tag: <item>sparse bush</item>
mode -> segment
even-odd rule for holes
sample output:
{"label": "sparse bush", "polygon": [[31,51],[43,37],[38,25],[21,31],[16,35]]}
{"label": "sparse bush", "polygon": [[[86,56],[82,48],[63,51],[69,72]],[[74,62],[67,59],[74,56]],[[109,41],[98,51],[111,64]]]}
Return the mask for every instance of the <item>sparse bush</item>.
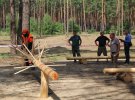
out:
{"label": "sparse bush", "polygon": [[80,26],[72,19],[70,19],[69,22],[69,32],[74,32],[72,31],[79,32],[80,32]]}
{"label": "sparse bush", "polygon": [[58,22],[53,22],[51,18],[48,14],[46,14],[43,19],[43,23],[42,26],[43,24],[42,29],[44,36],[45,34],[48,35],[53,35],[57,33],[58,32],[62,32],[63,28],[63,24],[62,24]]}

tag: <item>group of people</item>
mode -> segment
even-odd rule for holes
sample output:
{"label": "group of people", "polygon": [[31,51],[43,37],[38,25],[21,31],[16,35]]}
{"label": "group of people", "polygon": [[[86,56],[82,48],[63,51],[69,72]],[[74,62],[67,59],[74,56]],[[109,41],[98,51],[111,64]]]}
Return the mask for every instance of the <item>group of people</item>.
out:
{"label": "group of people", "polygon": [[[130,63],[130,48],[132,45],[131,39],[132,39],[130,32],[129,33],[126,29],[125,31],[123,31],[124,36],[125,34],[125,38],[124,40],[122,39],[118,39],[115,34],[116,33],[110,33],[110,40],[106,35],[105,37],[104,32],[100,32],[100,35],[95,41],[96,46],[98,46],[97,56],[101,56],[102,52],[104,56],[107,56],[107,51],[106,46],[109,46],[110,48],[111,55],[112,61],[113,62],[117,63],[118,57],[119,57],[120,49],[121,45],[120,47],[120,42],[123,42],[124,44],[125,60],[126,58],[125,63],[128,64]],[[76,34],[78,33],[77,32],[73,32],[73,36],[70,38],[68,42],[69,42],[69,43],[72,47],[72,51],[73,57],[80,56],[81,56],[80,53],[80,47],[82,43],[82,40],[80,36]],[[73,61],[76,62],[76,60]]]}
{"label": "group of people", "polygon": [[[124,36],[125,34],[125,37],[124,41],[123,39],[118,39],[115,34],[116,33],[110,33],[110,40],[106,35],[105,37],[104,32],[100,32],[100,36],[98,37],[97,38],[95,41],[96,46],[98,46],[97,56],[101,56],[102,52],[104,56],[107,56],[107,51],[106,46],[109,46],[110,48],[111,55],[112,61],[116,63],[118,59],[120,51],[120,42],[123,42],[124,44],[125,60],[126,58],[125,63],[128,64],[130,63],[130,48],[132,45],[131,38],[132,40],[131,34],[130,34],[127,30],[123,31]],[[73,57],[80,56],[81,56],[80,51],[80,47],[82,43],[82,39],[81,38],[77,33],[75,30],[73,33],[73,36],[69,39],[69,43],[72,47],[72,51]],[[25,28],[22,32],[22,43],[26,45],[30,51],[32,50],[33,38],[32,34],[30,34],[30,32],[26,29]],[[76,60],[73,61],[76,62]],[[26,60],[28,61],[27,58]]]}

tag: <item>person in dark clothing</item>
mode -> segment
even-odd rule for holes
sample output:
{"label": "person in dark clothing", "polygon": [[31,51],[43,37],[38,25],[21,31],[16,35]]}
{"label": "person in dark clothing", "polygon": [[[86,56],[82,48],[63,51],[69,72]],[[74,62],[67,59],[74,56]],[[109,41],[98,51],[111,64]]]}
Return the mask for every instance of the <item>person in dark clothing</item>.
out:
{"label": "person in dark clothing", "polygon": [[[81,38],[78,34],[77,36],[77,32],[75,31],[74,30],[73,35],[69,40],[68,43],[69,41],[69,43],[72,47],[72,51],[73,57],[80,56],[81,56],[80,53],[80,46],[82,42]],[[73,61],[76,62],[76,60]]]}
{"label": "person in dark clothing", "polygon": [[96,46],[98,46],[98,50],[97,55],[100,56],[101,56],[102,52],[104,56],[107,56],[107,51],[106,46],[110,41],[110,39],[105,36],[104,37],[104,32],[100,32],[100,35],[95,41]]}
{"label": "person in dark clothing", "polygon": [[125,40],[120,39],[120,41],[124,43],[124,50],[126,59],[125,63],[128,64],[130,63],[130,48],[132,45],[131,38],[132,40],[131,34],[126,30],[125,32],[124,30]]}

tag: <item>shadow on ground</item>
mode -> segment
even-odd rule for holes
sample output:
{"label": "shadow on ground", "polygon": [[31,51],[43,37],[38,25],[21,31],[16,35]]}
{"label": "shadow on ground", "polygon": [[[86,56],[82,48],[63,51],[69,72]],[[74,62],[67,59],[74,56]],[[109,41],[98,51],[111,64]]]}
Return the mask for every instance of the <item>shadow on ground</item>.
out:
{"label": "shadow on ground", "polygon": [[[128,100],[130,99],[134,99],[135,97],[135,82],[131,83],[124,83],[120,81],[115,80],[115,76],[111,76],[103,74],[103,68],[108,67],[115,67],[110,62],[102,61],[98,62],[92,61],[85,65],[80,64],[71,62],[67,62],[57,62],[54,64],[66,64],[66,66],[52,67],[53,68],[59,73],[59,80],[55,81],[50,80],[50,84],[49,86],[50,96],[55,100],[62,100],[64,99],[69,100],[86,99],[84,100],[95,99],[102,99],[106,100],[115,99],[120,99],[124,98]],[[40,83],[40,71],[38,70],[32,72],[29,70],[23,73],[17,75],[13,75],[13,73],[17,71],[10,67],[5,67],[7,68],[0,68],[0,80],[1,84],[0,86],[7,87],[2,89],[0,89],[1,93],[0,92],[0,97],[5,98],[3,97],[12,96],[20,96],[20,97],[24,95],[27,97],[39,97],[40,86],[38,82]],[[121,66],[124,66],[122,61],[118,64]],[[128,67],[133,67],[134,63],[133,63],[129,66],[125,66]],[[35,92],[36,95],[32,94]],[[13,89],[15,91],[10,91]],[[133,76],[135,76],[134,73]]]}
{"label": "shadow on ground", "polygon": [[[66,99],[66,100],[82,98],[83,99],[102,99],[106,100],[113,99],[122,99],[124,96],[126,100],[133,99],[135,98],[135,82],[131,83],[126,83],[119,81],[115,79],[115,76],[112,76],[103,74],[103,68],[108,67],[114,67],[113,64],[102,61],[103,62],[90,62],[86,65],[75,64],[72,62],[61,62],[61,64],[67,63],[67,66],[59,67],[54,67],[60,75],[60,77],[58,81],[57,82],[53,81],[52,83],[50,82],[51,85],[50,85],[55,92],[56,90],[55,94],[57,94],[61,99]],[[122,61],[118,64],[121,66],[124,66]],[[128,67],[133,67],[134,63],[133,63]],[[134,73],[133,76],[135,76]],[[70,94],[67,94],[68,93]]]}
{"label": "shadow on ground", "polygon": [[[53,47],[48,49],[47,52],[47,54],[58,54],[61,53],[59,54],[64,53],[68,53],[72,51],[64,47],[58,46],[57,47]],[[97,53],[97,50],[81,50],[82,53]],[[131,49],[131,52],[135,52],[135,49]],[[124,51],[124,49],[121,49],[121,51]],[[110,50],[107,51],[110,52]]]}

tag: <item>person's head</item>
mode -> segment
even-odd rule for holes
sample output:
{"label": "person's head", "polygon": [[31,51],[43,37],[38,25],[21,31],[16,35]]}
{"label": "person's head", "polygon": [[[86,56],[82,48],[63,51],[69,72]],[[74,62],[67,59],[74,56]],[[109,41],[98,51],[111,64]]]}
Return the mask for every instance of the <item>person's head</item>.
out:
{"label": "person's head", "polygon": [[123,33],[124,35],[128,35],[129,31],[128,33],[128,30],[124,30]]}
{"label": "person's head", "polygon": [[75,31],[73,31],[73,35],[77,35],[77,32]]}
{"label": "person's head", "polygon": [[22,34],[23,35],[26,37],[28,37],[29,33],[28,29],[23,29]]}
{"label": "person's head", "polygon": [[112,39],[112,41],[115,37],[115,33],[110,33],[110,39]]}
{"label": "person's head", "polygon": [[100,31],[100,36],[103,36],[104,34],[103,30],[101,33]]}

